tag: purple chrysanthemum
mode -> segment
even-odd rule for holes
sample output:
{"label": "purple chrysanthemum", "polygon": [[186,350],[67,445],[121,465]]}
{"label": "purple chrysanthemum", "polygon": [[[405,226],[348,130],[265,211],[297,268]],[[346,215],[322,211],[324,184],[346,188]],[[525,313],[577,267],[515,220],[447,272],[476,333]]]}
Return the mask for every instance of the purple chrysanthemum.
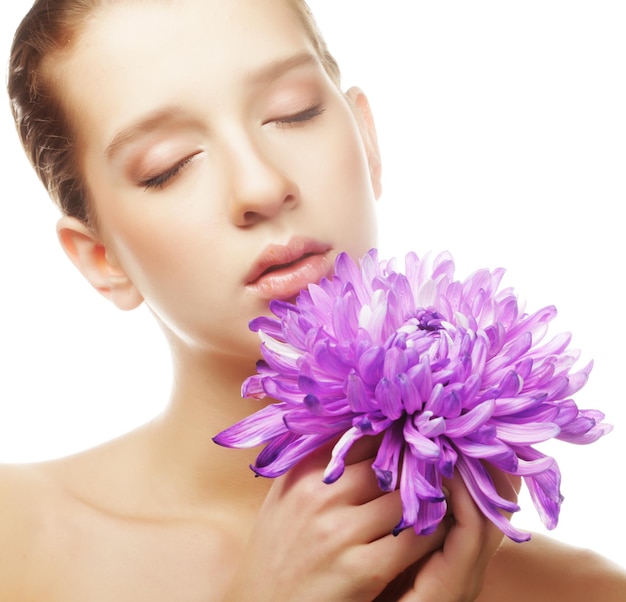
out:
{"label": "purple chrysanthemum", "polygon": [[529,315],[522,312],[512,289],[497,290],[505,270],[479,270],[463,282],[454,280],[454,262],[446,252],[427,262],[412,254],[407,255],[404,274],[396,269],[395,261],[380,261],[374,249],[357,265],[344,253],[337,258],[334,277],[308,287],[293,304],[274,300],[270,307],[276,317],[260,317],[249,325],[261,335],[264,361],[259,362],[257,374],[247,379],[242,388],[243,396],[278,400],[214,437],[217,443],[231,447],[253,447],[266,444],[252,469],[259,475],[273,477],[283,474],[307,454],[330,440],[338,438],[323,479],[329,484],[341,477],[347,452],[356,440],[367,435],[382,435],[373,467],[382,491],[400,490],[404,514],[395,532],[411,526],[420,534],[432,533],[447,511],[441,480],[457,470],[480,510],[514,541],[528,540],[529,535],[514,528],[499,511],[516,512],[519,506],[499,496],[484,463],[523,478],[545,526],[555,528],[562,503],[558,463],[532,446],[551,438],[582,444],[591,443],[611,430],[600,411],[579,409],[571,397],[586,383],[592,363],[577,372],[569,373],[579,354],[567,348],[571,336],[563,333],[540,345],[556,312],[552,306]]}

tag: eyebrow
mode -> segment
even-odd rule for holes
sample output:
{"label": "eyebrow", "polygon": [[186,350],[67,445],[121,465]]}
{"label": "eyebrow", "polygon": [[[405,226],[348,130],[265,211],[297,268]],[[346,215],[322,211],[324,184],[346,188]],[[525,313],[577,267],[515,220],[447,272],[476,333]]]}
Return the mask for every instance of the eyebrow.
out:
{"label": "eyebrow", "polygon": [[302,52],[286,58],[273,61],[261,68],[255,71],[246,78],[250,83],[257,84],[266,83],[278,78],[288,72],[296,68],[318,66],[320,61],[314,55],[309,52]]}
{"label": "eyebrow", "polygon": [[[169,106],[152,111],[135,123],[117,133],[105,150],[105,157],[109,160],[116,156],[124,147],[138,138],[179,119],[182,112],[181,107]],[[319,65],[318,59],[309,52],[303,52],[286,58],[273,61],[245,77],[246,82],[253,85],[260,85],[268,83],[295,69]]]}
{"label": "eyebrow", "polygon": [[105,157],[109,159],[113,158],[123,147],[140,137],[157,129],[180,119],[181,109],[173,106],[158,109],[150,112],[138,122],[124,129],[117,134],[105,150]]}

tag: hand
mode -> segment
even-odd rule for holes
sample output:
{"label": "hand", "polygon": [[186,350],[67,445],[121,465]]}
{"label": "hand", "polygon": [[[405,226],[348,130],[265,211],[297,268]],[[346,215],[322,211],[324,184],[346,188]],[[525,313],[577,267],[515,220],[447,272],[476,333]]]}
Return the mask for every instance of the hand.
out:
{"label": "hand", "polygon": [[[503,540],[503,533],[479,511],[460,477],[456,475],[454,479],[446,482],[449,493],[449,507],[455,520],[446,537],[442,548],[436,551],[419,566],[412,588],[399,598],[399,602],[469,602],[475,600],[480,593],[487,569],[492,558]],[[500,495],[512,501],[516,501],[521,485],[520,477],[515,477],[487,467]]]}
{"label": "hand", "polygon": [[[402,514],[399,492],[383,493],[378,486],[372,468],[372,450],[362,445],[355,447],[343,476],[330,486],[322,482],[322,474],[329,457],[329,448],[322,449],[306,458],[273,484],[259,513],[247,547],[225,600],[229,602],[257,601],[286,602],[371,601],[403,570],[440,548],[451,522],[446,520],[431,536],[417,536],[412,529],[406,529],[396,537],[391,534]],[[457,546],[456,541],[469,529],[476,530],[474,517],[455,485],[451,493],[457,497],[453,505],[463,522],[455,527],[457,533],[450,544],[454,550]],[[453,558],[447,551],[446,561],[471,553],[455,551]],[[439,571],[434,570],[431,581],[435,581]]]}

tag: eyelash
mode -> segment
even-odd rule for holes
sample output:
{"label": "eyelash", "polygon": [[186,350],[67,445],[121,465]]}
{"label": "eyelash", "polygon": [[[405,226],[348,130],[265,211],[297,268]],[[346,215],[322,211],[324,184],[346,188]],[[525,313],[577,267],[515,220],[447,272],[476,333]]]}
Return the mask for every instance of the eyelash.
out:
{"label": "eyelash", "polygon": [[159,174],[141,181],[140,183],[144,188],[147,191],[155,189],[159,190],[165,187],[167,183],[178,175],[180,171],[186,167],[193,159],[194,155],[188,157],[174,166]]}
{"label": "eyelash", "polygon": [[317,105],[295,114],[272,121],[280,127],[296,127],[311,121],[320,116],[325,110],[321,105]]}

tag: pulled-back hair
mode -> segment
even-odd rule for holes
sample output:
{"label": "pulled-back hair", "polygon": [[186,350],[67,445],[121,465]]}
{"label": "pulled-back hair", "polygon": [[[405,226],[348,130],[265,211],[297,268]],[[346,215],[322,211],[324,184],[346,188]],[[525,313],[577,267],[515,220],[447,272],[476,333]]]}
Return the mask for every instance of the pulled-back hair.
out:
{"label": "pulled-back hair", "polygon": [[46,65],[49,60],[70,48],[75,34],[94,9],[101,4],[103,0],[37,0],[19,26],[14,37],[9,64],[8,89],[11,107],[20,139],[28,157],[49,194],[63,212],[86,222],[90,220],[81,176],[75,154],[76,150],[74,130],[71,118],[63,108],[59,88]]}
{"label": "pulled-back hair", "polygon": [[[77,156],[77,134],[73,118],[62,102],[62,86],[58,79],[58,72],[51,68],[54,60],[71,50],[76,39],[94,10],[115,0],[37,0],[16,31],[11,51],[8,78],[8,91],[13,114],[20,140],[33,167],[51,197],[64,214],[75,217],[89,225],[96,222],[90,210],[86,189]],[[339,67],[330,53],[305,0],[290,0],[328,75],[339,85]]]}

